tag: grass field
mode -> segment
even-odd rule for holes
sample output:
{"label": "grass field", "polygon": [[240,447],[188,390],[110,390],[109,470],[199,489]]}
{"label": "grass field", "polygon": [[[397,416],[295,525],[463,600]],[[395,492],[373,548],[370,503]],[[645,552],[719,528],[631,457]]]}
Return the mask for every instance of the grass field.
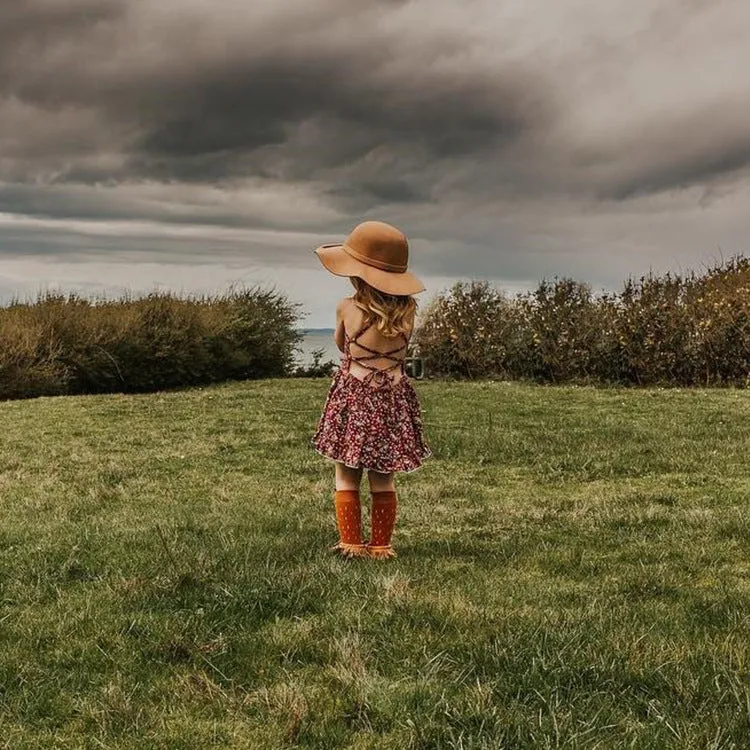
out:
{"label": "grass field", "polygon": [[419,383],[433,457],[423,469],[400,480],[400,515],[394,541],[400,556],[391,562],[338,560],[327,549],[335,540],[330,465],[307,446],[328,382],[280,379],[145,396],[72,397],[0,403],[0,748],[306,748],[333,749],[749,748],[750,738],[750,393],[732,390],[605,390],[492,383]]}

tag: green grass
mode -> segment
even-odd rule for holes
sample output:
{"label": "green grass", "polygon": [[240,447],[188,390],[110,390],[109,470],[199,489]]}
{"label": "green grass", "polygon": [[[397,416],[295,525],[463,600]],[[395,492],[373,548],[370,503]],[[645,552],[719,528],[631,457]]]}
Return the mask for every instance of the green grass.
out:
{"label": "green grass", "polygon": [[378,748],[488,748],[749,748],[750,740],[750,393],[732,390],[630,390],[434,382],[418,383],[434,457],[418,472],[401,478],[396,561],[342,561],[327,551],[335,538],[330,464],[307,447],[328,383],[322,380],[278,380],[144,396],[71,397],[0,403],[0,748],[49,748]]}

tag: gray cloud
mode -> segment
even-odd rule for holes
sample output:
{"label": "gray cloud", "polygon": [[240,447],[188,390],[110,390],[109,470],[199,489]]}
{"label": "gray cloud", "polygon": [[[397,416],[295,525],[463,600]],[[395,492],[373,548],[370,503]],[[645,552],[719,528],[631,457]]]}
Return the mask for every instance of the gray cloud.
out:
{"label": "gray cloud", "polygon": [[[398,223],[413,237],[424,272],[436,279],[480,275],[516,283],[550,273],[577,273],[611,285],[614,275],[699,259],[716,246],[745,242],[743,199],[747,197],[750,173],[750,82],[743,73],[750,63],[750,11],[744,1],[608,0],[603,3],[475,0],[465,3],[269,0],[248,3],[237,0],[20,0],[0,6],[0,213],[34,220],[19,226],[0,221],[0,260],[34,256],[132,258],[136,250],[181,261],[199,254],[198,243],[180,243],[179,227],[193,227],[203,243],[206,229],[277,232],[272,253],[249,241],[246,251],[269,268],[300,263],[299,237],[340,236],[361,218],[377,216]],[[217,240],[216,263],[232,263],[237,244]],[[107,230],[106,225],[135,228],[126,240]],[[148,222],[177,228],[157,239]],[[87,235],[58,222],[91,222]]]}
{"label": "gray cloud", "polygon": [[[413,37],[413,28],[392,28],[385,22],[396,4],[364,3],[354,7],[337,2],[322,3],[315,14],[270,11],[264,25],[255,22],[254,13],[232,3],[207,5],[176,6],[168,19],[152,18],[153,5],[135,0],[128,6],[87,1],[66,8],[38,1],[9,19],[4,38],[2,86],[7,109],[15,103],[16,121],[5,128],[21,126],[25,107],[27,118],[45,115],[50,130],[39,129],[17,148],[31,179],[41,173],[58,183],[144,179],[214,182],[251,175],[283,179],[360,181],[354,188],[397,200],[425,192],[424,187],[408,186],[403,177],[383,179],[383,161],[366,158],[386,143],[396,157],[407,155],[415,169],[433,159],[474,155],[519,138],[544,106],[543,81],[521,66],[490,67],[477,62],[465,65],[472,40],[439,33]],[[49,150],[49,133],[64,119],[68,124],[67,147],[57,162]],[[98,159],[107,148],[122,159]],[[81,127],[76,140],[74,122],[77,115]],[[237,20],[244,33],[230,30]],[[347,23],[340,21],[345,6]],[[392,196],[387,186],[397,186]]]}

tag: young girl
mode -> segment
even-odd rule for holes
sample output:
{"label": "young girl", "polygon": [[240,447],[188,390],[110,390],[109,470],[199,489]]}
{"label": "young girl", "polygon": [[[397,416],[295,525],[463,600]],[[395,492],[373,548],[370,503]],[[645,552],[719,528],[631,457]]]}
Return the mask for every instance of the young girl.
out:
{"label": "young girl", "polygon": [[[395,556],[391,543],[396,514],[395,472],[416,470],[431,453],[424,440],[420,407],[415,391],[404,370],[407,345],[413,329],[416,305],[412,295],[424,290],[423,284],[407,270],[408,246],[406,237],[396,228],[381,222],[368,221],[357,226],[343,244],[325,245],[315,250],[326,269],[336,275],[349,276],[356,291],[353,297],[342,300],[337,306],[335,339],[342,356],[341,366],[334,376],[312,444],[320,454],[335,460],[335,508],[340,539],[334,549],[346,557],[390,558]],[[362,541],[360,486],[363,470],[367,470],[371,494],[371,536],[369,542]]]}

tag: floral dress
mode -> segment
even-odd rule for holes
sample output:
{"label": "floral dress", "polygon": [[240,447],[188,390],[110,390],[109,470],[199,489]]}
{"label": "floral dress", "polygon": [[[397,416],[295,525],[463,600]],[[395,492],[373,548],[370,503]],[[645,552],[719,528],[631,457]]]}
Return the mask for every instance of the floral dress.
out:
{"label": "floral dress", "polygon": [[[424,459],[432,454],[424,439],[421,411],[415,390],[404,370],[404,358],[394,356],[406,348],[409,339],[402,333],[404,344],[385,353],[372,350],[357,341],[372,324],[370,320],[350,339],[345,331],[344,354],[341,367],[335,373],[312,443],[320,454],[353,468],[370,469],[380,473],[409,472],[420,467]],[[361,380],[350,373],[350,366],[353,360],[370,372]],[[393,363],[382,370],[369,363],[376,359],[388,359]],[[352,343],[364,351],[365,355],[355,356],[350,352]],[[402,375],[396,383],[393,376],[397,367]]]}

